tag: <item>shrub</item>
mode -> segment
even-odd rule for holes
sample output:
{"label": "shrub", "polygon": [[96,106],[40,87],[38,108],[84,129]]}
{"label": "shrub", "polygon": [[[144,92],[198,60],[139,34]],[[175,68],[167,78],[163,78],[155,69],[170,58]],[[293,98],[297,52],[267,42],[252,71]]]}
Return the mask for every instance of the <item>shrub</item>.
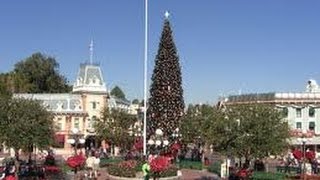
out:
{"label": "shrub", "polygon": [[177,174],[178,168],[174,165],[169,166],[166,170],[165,170],[159,173],[159,177],[168,177],[177,176]]}
{"label": "shrub", "polygon": [[143,160],[139,160],[138,159],[137,164],[135,168],[136,173],[137,172],[142,171],[142,167],[144,163],[145,165],[145,161]]}
{"label": "shrub", "polygon": [[117,164],[121,162],[122,161],[124,161],[120,158],[102,158],[100,161],[100,162],[99,166],[102,167],[106,167],[110,165],[111,164]]}
{"label": "shrub", "polygon": [[63,173],[68,173],[66,172],[71,171],[74,169],[70,168],[67,164],[62,164],[60,167],[60,168]]}
{"label": "shrub", "polygon": [[170,161],[169,158],[162,156],[158,156],[160,157],[157,157],[150,162],[150,167],[152,172],[154,172],[159,173],[168,169],[170,165]]}
{"label": "shrub", "polygon": [[215,162],[210,165],[209,164],[208,171],[216,174],[219,176],[221,176],[220,172],[221,174],[221,162],[219,161],[217,161]]}
{"label": "shrub", "polygon": [[51,155],[47,155],[45,159],[44,165],[51,166],[55,166],[55,158]]}
{"label": "shrub", "polygon": [[178,163],[178,164],[180,168],[187,169],[189,169],[202,170],[203,166],[202,167],[202,162],[200,161],[183,160],[182,160]]}
{"label": "shrub", "polygon": [[124,161],[117,163],[112,163],[109,165],[108,172],[110,175],[122,177],[135,177],[136,175],[136,171],[135,169],[137,165],[137,162],[133,160],[128,160],[130,161]]}
{"label": "shrub", "polygon": [[256,180],[266,180],[285,179],[285,174],[281,173],[277,173],[265,172],[261,172],[255,171],[252,176],[251,179]]}

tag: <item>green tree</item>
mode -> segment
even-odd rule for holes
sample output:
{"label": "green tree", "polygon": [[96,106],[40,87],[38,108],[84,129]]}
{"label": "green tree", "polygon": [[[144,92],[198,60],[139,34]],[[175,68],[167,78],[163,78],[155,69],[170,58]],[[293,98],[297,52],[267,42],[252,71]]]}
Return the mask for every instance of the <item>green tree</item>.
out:
{"label": "green tree", "polygon": [[126,99],[125,95],[121,88],[119,86],[115,86],[111,91],[110,94],[118,98],[122,99]]}
{"label": "green tree", "polygon": [[1,75],[0,73],[0,97],[10,97],[12,94],[10,90],[10,85],[8,85],[8,75],[6,73],[2,73]]}
{"label": "green tree", "polygon": [[165,18],[164,24],[162,32],[158,50],[155,60],[155,66],[153,72],[151,85],[150,90],[150,97],[148,103],[148,107],[147,111],[148,117],[147,131],[149,136],[154,134],[156,129],[159,128],[163,130],[165,136],[170,137],[175,129],[180,126],[181,118],[184,112],[184,104],[181,72],[177,50],[174,42],[172,32],[168,18]]}
{"label": "green tree", "polygon": [[0,112],[0,130],[1,134],[0,139],[0,143],[8,147],[12,148],[16,151],[20,149],[26,152],[30,152],[30,158],[34,146],[40,149],[45,149],[49,147],[53,142],[54,130],[53,118],[51,114],[37,101],[27,99],[19,98],[13,98],[11,99],[1,99]]}
{"label": "green tree", "polygon": [[251,104],[249,105],[237,105],[228,107],[223,111],[216,111],[214,117],[206,120],[202,130],[205,132],[205,139],[208,144],[212,144],[216,150],[225,154],[232,155],[238,157],[245,157],[247,162],[254,158],[262,158],[272,154],[276,155],[284,151],[288,146],[289,130],[288,123],[283,120],[282,112],[278,110],[273,106],[258,104]]}
{"label": "green tree", "polygon": [[180,129],[182,134],[183,140],[186,143],[198,143],[202,144],[204,133],[203,135],[204,122],[211,118],[211,120],[214,116],[215,112],[214,113],[215,109],[212,106],[204,104],[205,105],[194,105],[190,104],[188,107],[187,111],[183,117],[182,120]]}
{"label": "green tree", "polygon": [[132,102],[132,104],[139,104],[139,100],[138,99],[134,99]]}
{"label": "green tree", "polygon": [[136,121],[136,117],[125,112],[125,111],[114,109],[110,109],[106,107],[102,112],[102,116],[100,120],[96,121],[95,125],[96,134],[102,139],[100,140],[105,140],[113,145],[120,147],[124,149],[129,149],[132,147],[133,141],[133,136],[130,136],[129,129]]}
{"label": "green tree", "polygon": [[10,74],[13,81],[14,87],[14,92],[35,93],[59,93],[68,92],[71,90],[71,86],[67,82],[66,78],[60,74],[58,70],[59,66],[58,62],[52,57],[44,55],[40,53],[34,53],[29,57],[21,61],[16,64],[14,70]]}

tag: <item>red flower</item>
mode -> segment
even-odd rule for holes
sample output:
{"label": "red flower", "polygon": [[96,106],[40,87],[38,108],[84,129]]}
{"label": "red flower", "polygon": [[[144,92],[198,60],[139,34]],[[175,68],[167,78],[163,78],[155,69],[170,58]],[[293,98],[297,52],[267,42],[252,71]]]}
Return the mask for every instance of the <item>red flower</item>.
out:
{"label": "red flower", "polygon": [[139,138],[138,140],[137,138],[134,144],[134,149],[138,150],[138,151],[143,149],[143,142],[142,138]]}
{"label": "red flower", "polygon": [[298,159],[296,160],[301,160],[302,156],[302,152],[300,150],[296,149],[293,151],[293,154],[294,158]]}
{"label": "red flower", "polygon": [[47,172],[59,172],[60,170],[60,168],[56,166],[45,166],[46,173]]}
{"label": "red flower", "polygon": [[70,157],[67,159],[67,165],[72,168],[74,168],[80,166],[84,164],[86,159],[85,158],[85,157],[81,155],[78,155]]}
{"label": "red flower", "polygon": [[307,151],[306,153],[306,157],[308,160],[312,160],[315,159],[315,152],[313,151]]}
{"label": "red flower", "polygon": [[182,147],[181,146],[180,144],[176,142],[177,143],[172,144],[171,149],[174,150],[178,150]]}
{"label": "red flower", "polygon": [[158,157],[157,157],[150,162],[150,166],[152,171],[157,173],[162,172],[169,168],[170,164],[170,159],[168,157],[160,156]]}

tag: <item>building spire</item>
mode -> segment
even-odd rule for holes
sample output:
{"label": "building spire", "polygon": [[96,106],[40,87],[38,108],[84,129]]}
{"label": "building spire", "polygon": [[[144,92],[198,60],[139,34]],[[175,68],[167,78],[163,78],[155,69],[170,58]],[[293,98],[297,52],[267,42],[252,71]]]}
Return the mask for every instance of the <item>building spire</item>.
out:
{"label": "building spire", "polygon": [[93,64],[93,41],[92,39],[89,46],[90,56],[90,64]]}

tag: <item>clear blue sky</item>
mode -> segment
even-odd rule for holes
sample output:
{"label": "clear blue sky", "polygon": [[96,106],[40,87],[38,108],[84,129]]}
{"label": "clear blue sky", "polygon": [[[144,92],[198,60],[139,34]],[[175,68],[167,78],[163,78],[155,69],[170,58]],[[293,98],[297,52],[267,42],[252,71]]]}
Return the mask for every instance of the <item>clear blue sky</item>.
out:
{"label": "clear blue sky", "polygon": [[[149,25],[150,29],[149,68],[149,83],[152,72],[154,59],[158,44],[163,22],[163,15],[166,9],[171,12],[171,22],[173,26],[175,40],[179,53],[182,70],[185,99],[187,103],[212,103],[216,101],[218,96],[222,94],[234,94],[240,90],[244,93],[279,91],[304,91],[306,81],[310,78],[314,78],[320,81],[320,25],[319,21],[320,13],[320,0],[267,0],[263,1],[251,0],[231,0],[227,1],[207,0],[196,1],[182,0],[149,0]],[[122,88],[130,99],[143,97],[144,0],[138,0],[56,0],[52,1],[34,0],[23,1],[17,0],[2,0],[0,7],[0,72],[6,72],[11,70],[16,62],[38,51],[54,56],[60,64],[60,70],[70,81],[74,80],[80,63],[89,59],[88,47],[91,37],[95,42],[95,61],[100,62],[109,88],[118,85]]]}

